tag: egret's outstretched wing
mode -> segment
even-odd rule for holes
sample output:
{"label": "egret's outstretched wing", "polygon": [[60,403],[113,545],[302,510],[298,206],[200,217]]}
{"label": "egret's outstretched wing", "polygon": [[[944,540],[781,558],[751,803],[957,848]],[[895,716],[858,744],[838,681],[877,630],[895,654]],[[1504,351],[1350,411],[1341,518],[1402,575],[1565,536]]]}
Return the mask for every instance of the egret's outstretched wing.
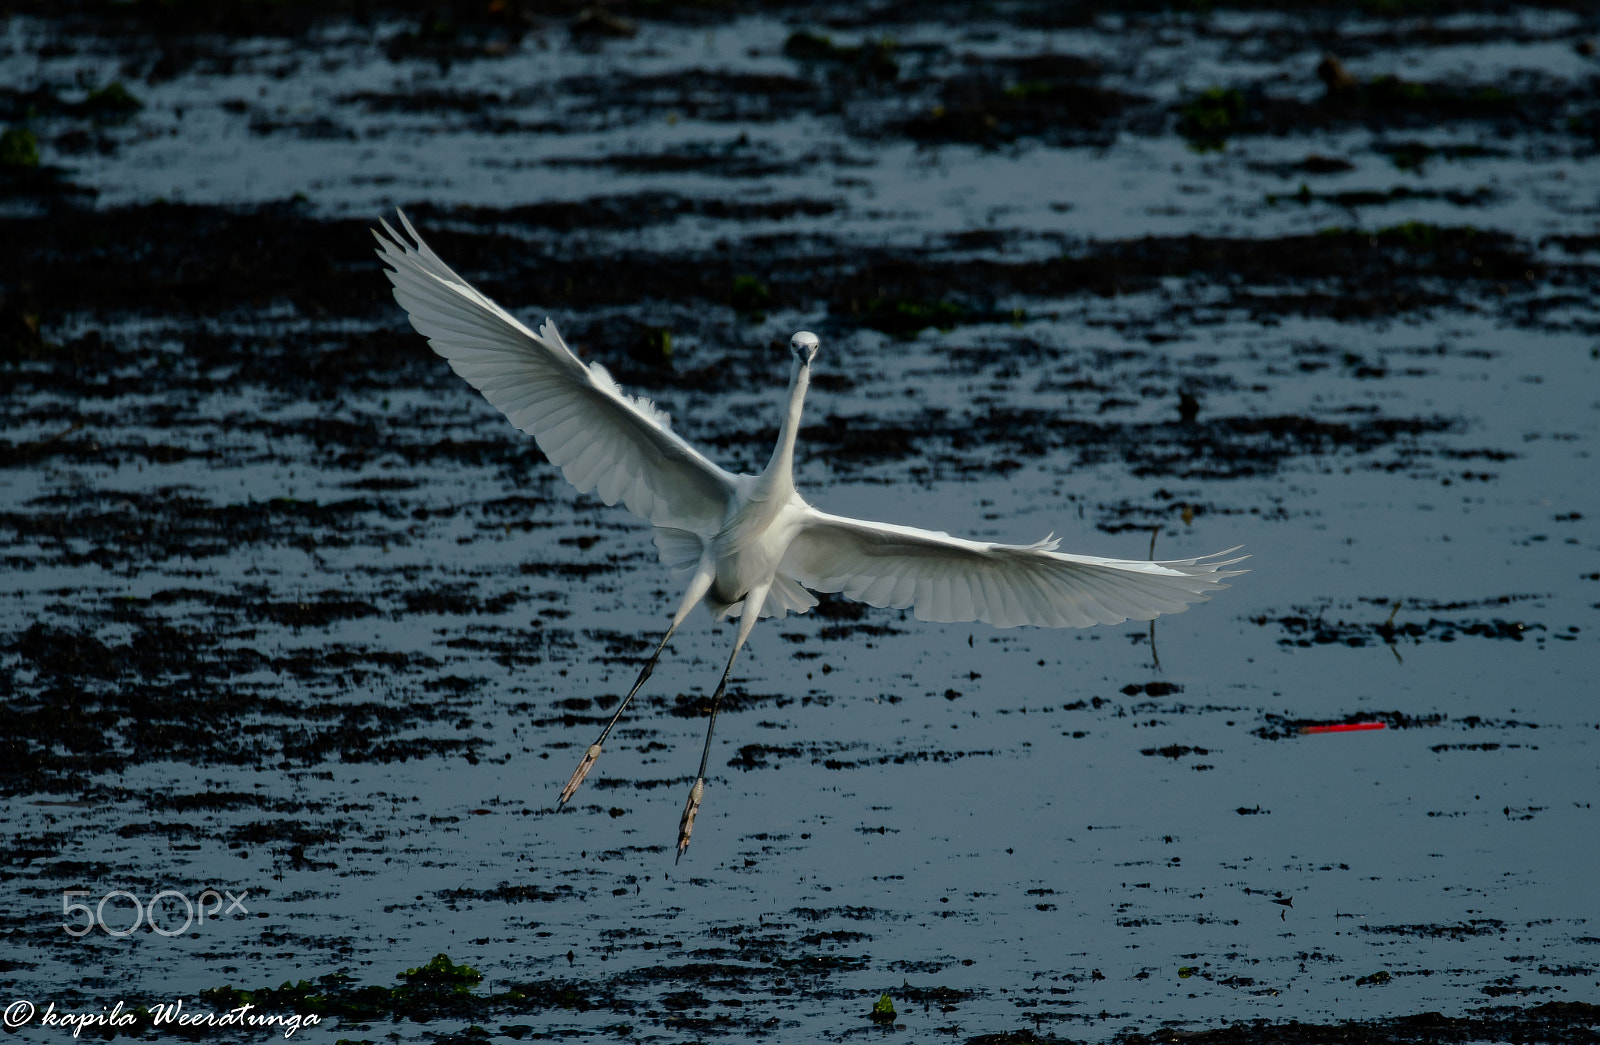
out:
{"label": "egret's outstretched wing", "polygon": [[879,607],[911,609],[918,619],[942,622],[984,621],[1002,628],[1017,626],[1084,627],[1179,612],[1226,586],[1222,580],[1247,571],[1226,569],[1245,557],[1217,561],[1227,553],[1169,561],[1133,561],[1058,553],[1053,537],[1032,545],[1004,545],[966,540],[912,527],[861,521],[812,511],[790,545],[779,569],[813,590],[840,594]]}
{"label": "egret's outstretched wing", "polygon": [[668,428],[668,417],[648,400],[624,395],[602,365],[581,363],[548,319],[536,334],[450,269],[424,242],[402,212],[400,219],[414,246],[383,221],[384,234],[374,231],[394,294],[415,327],[458,374],[471,383],[518,428],[533,436],[542,450],[580,492],[595,490],[607,505],[622,501],[630,511],[654,524],[709,535],[722,528],[734,488],[734,476],[714,464]]}

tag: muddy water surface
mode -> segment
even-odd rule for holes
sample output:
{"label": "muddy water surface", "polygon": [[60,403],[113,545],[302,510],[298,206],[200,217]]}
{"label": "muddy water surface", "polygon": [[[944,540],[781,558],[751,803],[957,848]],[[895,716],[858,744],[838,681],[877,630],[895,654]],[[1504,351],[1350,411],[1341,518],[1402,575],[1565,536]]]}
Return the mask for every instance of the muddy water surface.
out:
{"label": "muddy water surface", "polygon": [[[160,22],[17,13],[0,33],[0,118],[38,143],[0,171],[4,431],[0,431],[0,786],[5,798],[4,995],[77,1012],[168,1003],[320,1015],[325,1038],[843,1039],[899,1027],[919,1040],[1132,1040],[1182,1031],[1249,1037],[1251,1020],[1300,1021],[1367,1038],[1593,1040],[1600,975],[1598,827],[1600,312],[1596,312],[1600,106],[1592,13],[1524,6],[1406,18],[1320,9],[1097,18],[1029,6],[979,13],[952,5],[919,22],[813,6],[658,17],[447,20],[398,8],[365,20]],[[697,615],[679,636],[571,809],[551,812],[559,789],[678,599],[642,523],[581,496],[411,332],[388,294],[365,229],[400,204],[460,271],[530,321],[552,315],[576,347],[672,413],[675,428],[730,468],[759,469],[771,447],[793,329],[824,338],[798,466],[809,499],[833,511],[1110,555],[1176,557],[1245,545],[1253,572],[1183,616],[1080,632],[928,624],[836,600],[757,630],[730,691],[693,847],[674,865],[675,827],[732,629]],[[218,1036],[263,1041],[278,1030],[222,1028]],[[868,1017],[886,991],[898,1014]]]}

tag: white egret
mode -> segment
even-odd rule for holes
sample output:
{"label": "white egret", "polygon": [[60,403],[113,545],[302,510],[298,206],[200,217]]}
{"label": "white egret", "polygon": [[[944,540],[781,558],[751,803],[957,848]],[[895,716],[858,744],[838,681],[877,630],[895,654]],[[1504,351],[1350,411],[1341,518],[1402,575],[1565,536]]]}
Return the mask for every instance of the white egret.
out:
{"label": "white egret", "polygon": [[818,603],[812,591],[840,594],[876,607],[910,609],[918,619],[941,622],[983,621],[998,626],[1084,627],[1181,612],[1242,572],[1225,553],[1168,561],[1133,561],[1060,553],[1053,535],[1031,545],[1011,545],[961,539],[939,532],[835,516],[810,506],[794,489],[793,464],[802,408],[820,340],[804,330],[791,339],[792,366],[777,444],[760,475],[731,474],[669,429],[669,418],[649,400],[625,395],[600,363],[580,363],[549,319],[535,332],[470,285],[439,259],[400,212],[409,241],[382,220],[384,233],[374,232],[396,299],[436,352],[535,442],[581,493],[595,491],[606,504],[620,502],[654,527],[654,540],[664,564],[688,585],[660,643],[560,794],[558,808],[570,799],[594,764],[615,724],[650,675],[668,641],[694,607],[704,600],[717,619],[739,615],[733,648],[714,692],[699,770],[680,821],[678,857],[686,850],[702,798],[715,721],[735,660],[759,617],[806,611]]}

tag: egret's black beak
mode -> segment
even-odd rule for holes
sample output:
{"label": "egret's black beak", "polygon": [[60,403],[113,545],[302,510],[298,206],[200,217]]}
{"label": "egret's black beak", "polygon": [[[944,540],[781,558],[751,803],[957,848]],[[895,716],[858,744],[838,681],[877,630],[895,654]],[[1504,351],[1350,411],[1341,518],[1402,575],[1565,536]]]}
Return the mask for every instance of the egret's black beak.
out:
{"label": "egret's black beak", "polygon": [[801,331],[791,340],[790,349],[793,356],[801,366],[809,367],[814,360],[819,350],[819,341],[816,336],[806,331]]}

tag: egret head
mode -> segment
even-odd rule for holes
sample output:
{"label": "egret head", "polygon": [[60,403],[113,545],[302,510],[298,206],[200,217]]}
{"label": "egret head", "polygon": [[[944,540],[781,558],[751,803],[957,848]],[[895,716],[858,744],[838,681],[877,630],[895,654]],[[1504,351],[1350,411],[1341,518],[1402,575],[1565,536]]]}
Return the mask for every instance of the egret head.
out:
{"label": "egret head", "polygon": [[807,331],[800,331],[792,336],[790,346],[791,353],[799,364],[803,366],[809,366],[817,353],[819,345],[819,339],[814,333]]}

